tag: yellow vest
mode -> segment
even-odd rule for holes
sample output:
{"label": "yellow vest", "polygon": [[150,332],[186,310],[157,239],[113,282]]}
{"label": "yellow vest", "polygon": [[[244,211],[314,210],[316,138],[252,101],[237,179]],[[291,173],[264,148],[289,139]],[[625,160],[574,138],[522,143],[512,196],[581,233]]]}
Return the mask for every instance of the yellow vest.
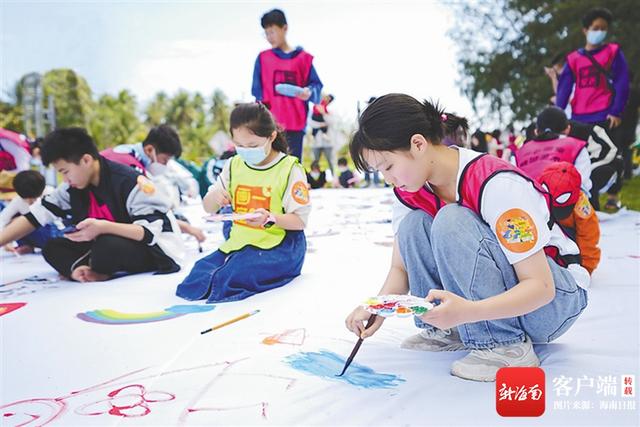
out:
{"label": "yellow vest", "polygon": [[[288,155],[282,158],[275,164],[267,169],[256,169],[247,165],[240,156],[237,155],[231,158],[229,183],[228,190],[232,198],[233,211],[238,214],[252,212],[259,208],[263,208],[274,214],[284,214],[283,198],[287,189],[290,174],[292,169],[298,162],[298,158]],[[248,245],[255,246],[262,249],[270,249],[279,245],[286,235],[286,231],[276,225],[268,228],[250,226],[245,220],[234,221],[229,239],[220,246],[219,250],[227,254],[241,249]]]}

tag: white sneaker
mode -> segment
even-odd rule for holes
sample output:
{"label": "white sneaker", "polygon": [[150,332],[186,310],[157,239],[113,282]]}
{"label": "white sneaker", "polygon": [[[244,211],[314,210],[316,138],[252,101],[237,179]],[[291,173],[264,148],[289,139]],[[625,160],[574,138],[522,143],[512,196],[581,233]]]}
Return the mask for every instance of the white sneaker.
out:
{"label": "white sneaker", "polygon": [[495,380],[497,371],[503,367],[536,367],[540,366],[539,360],[533,349],[532,342],[528,336],[524,342],[490,349],[479,349],[473,350],[465,357],[454,362],[451,366],[451,374],[458,377],[469,380],[490,382]]}
{"label": "white sneaker", "polygon": [[405,349],[427,351],[451,351],[464,350],[465,347],[460,338],[457,328],[453,328],[445,330],[434,328],[432,329],[423,329],[417,334],[406,338],[401,344],[401,348]]}

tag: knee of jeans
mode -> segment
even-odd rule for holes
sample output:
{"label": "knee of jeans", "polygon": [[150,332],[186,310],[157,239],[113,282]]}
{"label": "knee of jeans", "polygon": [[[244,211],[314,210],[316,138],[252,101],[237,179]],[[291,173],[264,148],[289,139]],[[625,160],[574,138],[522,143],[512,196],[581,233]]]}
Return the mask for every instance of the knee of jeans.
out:
{"label": "knee of jeans", "polygon": [[474,212],[467,208],[456,204],[449,204],[440,209],[440,210],[434,218],[432,226],[432,233],[433,239],[439,238],[437,236],[443,237],[447,239],[451,239],[457,234],[461,233],[465,234],[464,229],[475,221],[477,217]]}
{"label": "knee of jeans", "polygon": [[397,234],[400,241],[405,241],[414,239],[421,234],[415,232],[418,230],[429,230],[433,220],[426,212],[419,210],[414,210],[407,214],[402,220],[399,226]]}

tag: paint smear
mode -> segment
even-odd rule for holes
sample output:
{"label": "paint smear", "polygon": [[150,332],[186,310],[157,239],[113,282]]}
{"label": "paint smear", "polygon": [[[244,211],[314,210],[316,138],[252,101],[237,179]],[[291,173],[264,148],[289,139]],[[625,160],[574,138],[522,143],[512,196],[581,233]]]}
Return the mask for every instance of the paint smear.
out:
{"label": "paint smear", "polygon": [[298,345],[299,346],[303,344],[306,336],[306,331],[303,327],[298,329],[290,329],[278,334],[272,335],[263,339],[262,343],[267,345],[282,344]]}
{"label": "paint smear", "polygon": [[302,352],[287,357],[284,361],[293,368],[308,374],[335,381],[345,382],[355,386],[366,388],[389,388],[397,386],[405,380],[398,376],[391,374],[378,373],[368,367],[353,362],[342,377],[336,377],[342,370],[346,361],[347,360],[334,353],[322,349],[320,352]]}
{"label": "paint smear", "polygon": [[214,309],[215,305],[176,305],[157,312],[137,313],[126,313],[108,309],[99,309],[77,314],[78,318],[85,321],[95,323],[109,325],[121,325],[132,324],[149,323],[173,319],[187,314],[196,313],[208,312]]}
{"label": "paint smear", "polygon": [[0,316],[3,316],[24,306],[27,303],[21,302],[17,303],[0,303]]}

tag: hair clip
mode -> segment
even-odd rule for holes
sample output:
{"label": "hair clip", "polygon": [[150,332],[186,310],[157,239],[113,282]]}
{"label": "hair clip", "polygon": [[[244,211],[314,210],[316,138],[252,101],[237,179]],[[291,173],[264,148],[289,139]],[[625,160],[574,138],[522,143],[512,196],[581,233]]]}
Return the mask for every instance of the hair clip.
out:
{"label": "hair clip", "polygon": [[448,118],[448,116],[444,113],[440,115],[441,122],[446,122]]}

